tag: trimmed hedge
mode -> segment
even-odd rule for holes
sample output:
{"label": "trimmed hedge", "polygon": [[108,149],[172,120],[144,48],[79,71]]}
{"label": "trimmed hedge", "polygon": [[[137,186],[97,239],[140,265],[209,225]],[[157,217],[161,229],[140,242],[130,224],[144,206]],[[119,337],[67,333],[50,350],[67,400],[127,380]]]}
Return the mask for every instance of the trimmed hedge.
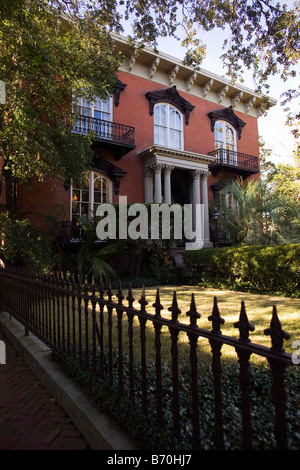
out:
{"label": "trimmed hedge", "polygon": [[274,293],[299,298],[300,296],[300,244],[288,244],[290,245],[260,246],[226,247],[222,248],[209,248],[198,250],[188,250],[183,253],[183,259],[187,268],[186,277],[187,281],[193,283],[200,283],[215,287],[224,287],[236,290],[240,290],[259,293]]}

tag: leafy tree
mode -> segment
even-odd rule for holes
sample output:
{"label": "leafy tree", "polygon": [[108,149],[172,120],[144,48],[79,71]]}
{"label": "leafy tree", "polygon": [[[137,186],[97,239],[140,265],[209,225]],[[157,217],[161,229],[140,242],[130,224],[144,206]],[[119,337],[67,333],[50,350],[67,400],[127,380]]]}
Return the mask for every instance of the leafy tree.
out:
{"label": "leafy tree", "polygon": [[264,142],[260,139],[260,157],[261,177],[273,194],[282,199],[285,199],[296,204],[300,203],[300,147],[299,145],[294,153],[294,165],[280,163],[277,165],[269,159],[272,157],[272,151],[265,148]]}
{"label": "leafy tree", "polygon": [[217,209],[220,214],[219,227],[222,234],[228,234],[231,241],[235,243],[260,244],[295,243],[299,242],[300,224],[300,170],[297,164],[297,151],[295,155],[295,165],[277,164],[271,161],[272,151],[266,148],[264,142],[260,137],[260,158],[261,174],[259,179],[251,179],[245,183],[242,179],[229,181],[220,193],[220,197],[213,210]]}
{"label": "leafy tree", "polygon": [[77,2],[78,12],[68,13],[62,6],[68,7],[69,2],[60,2],[28,0],[2,0],[0,7],[1,20],[0,35],[0,77],[6,85],[6,103],[0,107],[0,154],[3,163],[2,172],[6,182],[7,204],[10,214],[14,213],[16,189],[16,181],[27,181],[33,175],[42,180],[46,175],[57,176],[65,180],[78,178],[92,157],[90,138],[72,134],[72,118],[71,96],[90,98],[96,94],[103,97],[112,89],[120,62],[119,54],[115,54],[111,39],[89,8],[85,11],[79,12],[80,3]]}
{"label": "leafy tree", "polygon": [[268,180],[269,176],[275,171],[276,167],[275,163],[272,160],[272,150],[265,147],[265,143],[261,136],[259,136],[259,152],[260,172],[260,176],[264,182],[265,181]]}
{"label": "leafy tree", "polygon": [[53,265],[53,255],[51,243],[42,233],[31,224],[29,220],[16,220],[11,218],[7,212],[0,213],[0,237],[1,239],[5,237],[5,244],[1,243],[0,250],[0,258],[5,265],[24,266],[37,269],[51,269]]}
{"label": "leafy tree", "polygon": [[278,206],[282,209],[277,211],[276,215],[280,216],[277,223],[280,227],[280,233],[278,233],[283,241],[290,241],[299,242],[300,226],[300,169],[298,165],[278,164],[269,175],[266,181],[267,188],[273,198],[278,202]]}

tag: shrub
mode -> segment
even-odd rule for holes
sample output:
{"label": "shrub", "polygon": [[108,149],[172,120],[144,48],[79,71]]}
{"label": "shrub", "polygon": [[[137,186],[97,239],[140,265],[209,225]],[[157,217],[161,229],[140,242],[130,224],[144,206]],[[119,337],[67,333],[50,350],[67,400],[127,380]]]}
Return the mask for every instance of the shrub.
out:
{"label": "shrub", "polygon": [[0,259],[7,265],[26,266],[26,267],[42,269],[52,269],[53,259],[51,243],[40,231],[33,226],[29,220],[25,219],[24,220],[11,218],[7,213],[2,213],[0,216],[0,237],[2,242],[0,249]]}
{"label": "shrub", "polygon": [[187,281],[194,283],[200,282],[209,285],[217,287],[223,286],[236,290],[243,290],[260,293],[276,293],[283,294],[294,297],[300,297],[299,291],[300,283],[300,244],[292,245],[258,246],[231,247],[227,247],[215,249],[210,248],[194,251],[188,251],[184,252],[183,257],[187,270],[186,277]]}

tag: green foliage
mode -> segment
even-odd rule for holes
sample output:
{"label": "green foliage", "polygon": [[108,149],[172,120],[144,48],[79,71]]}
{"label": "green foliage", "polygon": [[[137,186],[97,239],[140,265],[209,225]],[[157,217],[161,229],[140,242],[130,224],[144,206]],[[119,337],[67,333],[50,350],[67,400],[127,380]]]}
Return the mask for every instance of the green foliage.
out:
{"label": "green foliage", "polygon": [[[133,18],[133,28],[137,37],[154,43],[158,36],[177,36],[180,25],[183,29],[195,58],[200,45],[197,36],[199,37],[199,29],[210,31],[216,28],[229,28],[231,33],[230,46],[226,40],[228,50],[225,58],[231,72],[236,75],[240,70],[239,66],[242,61],[248,68],[253,67],[256,73],[260,72],[261,78],[274,73],[282,68],[284,72],[299,59],[299,49],[297,43],[299,39],[299,31],[297,27],[297,19],[299,15],[299,7],[296,3],[293,9],[288,9],[286,5],[274,5],[269,1],[255,1],[247,2],[240,0],[231,1],[211,0],[202,0],[201,3],[189,1],[184,3],[174,0],[165,0],[161,2],[149,1],[146,10],[142,1],[126,2],[125,19]],[[116,4],[111,7],[116,9]],[[203,57],[203,53],[198,56]]]}
{"label": "green foliage", "polygon": [[[134,368],[135,402],[129,401],[129,375],[128,358],[123,356],[124,376],[124,397],[119,396],[117,383],[110,387],[107,382],[92,374],[77,363],[70,362],[60,363],[63,367],[91,397],[96,406],[106,410],[138,443],[142,449],[153,450],[192,450],[192,397],[190,385],[190,366],[188,358],[179,358],[179,388],[180,416],[182,435],[182,440],[179,444],[173,436],[172,421],[172,399],[173,395],[172,368],[164,359],[162,365],[163,411],[164,425],[158,429],[156,423],[156,386],[155,361],[149,360],[147,366],[148,415],[141,413],[141,397],[140,386],[142,381],[140,364],[136,360]],[[253,431],[253,450],[271,450],[276,448],[276,444],[274,432],[274,417],[273,404],[270,399],[271,393],[271,380],[269,370],[263,365],[256,365],[252,364],[250,368],[251,396],[251,412]],[[222,367],[222,391],[225,450],[239,450],[243,449],[241,430],[242,430],[241,401],[239,389],[239,365],[230,361],[223,360]],[[209,358],[204,356],[198,365],[198,377],[200,426],[202,441],[202,447],[205,451],[214,449],[214,423],[215,415],[213,389],[213,378]],[[300,431],[298,418],[300,411],[297,392],[300,370],[287,370],[285,385],[288,389],[287,404],[287,419],[289,442],[289,449],[298,449]],[[114,376],[118,377],[118,354],[114,351],[113,358]]]}
{"label": "green foliage", "polygon": [[[167,284],[175,281],[176,271],[170,253],[169,248],[170,240],[155,240],[150,243],[148,239],[143,239],[131,240],[130,238],[124,239],[103,240],[99,241],[97,236],[96,229],[97,224],[101,218],[97,216],[90,219],[80,219],[81,235],[81,239],[79,243],[69,251],[65,249],[59,252],[55,256],[55,263],[56,267],[59,271],[70,272],[83,278],[87,276],[89,280],[94,277],[95,281],[101,278],[110,279],[114,285],[118,285],[119,278],[122,278],[123,287],[130,282],[133,286]],[[129,216],[128,221],[128,227],[132,220]],[[117,226],[120,221],[117,219]],[[115,204],[115,209],[119,206]]]}
{"label": "green foliage", "polygon": [[[123,253],[127,254],[130,260],[128,269],[126,275],[135,280],[139,285],[141,280],[144,280],[146,285],[167,284],[174,281],[176,276],[176,271],[170,253],[170,248],[175,246],[181,243],[181,239],[176,239],[174,234],[175,230],[174,218],[170,210],[170,218],[168,224],[166,217],[163,222],[162,211],[155,218],[151,215],[155,204],[128,204],[126,221],[120,219],[121,210],[118,203],[110,206],[115,210],[116,222],[116,235],[119,247]],[[119,228],[121,222],[123,225],[122,228],[124,234],[124,224],[127,224],[127,237],[119,239]],[[131,224],[133,224],[134,232],[140,234],[140,238],[132,239],[130,235]],[[106,220],[106,213],[101,216],[96,216],[93,223],[96,225],[102,220]],[[180,210],[182,215],[181,224],[181,230],[183,234],[183,208],[179,206],[175,206]],[[138,210],[134,213],[137,208],[142,211],[140,215]],[[163,204],[163,208],[167,208],[167,204]],[[109,242],[114,244],[114,239]],[[157,235],[155,239],[153,233]],[[155,208],[159,208],[158,204]]]}
{"label": "green foliage", "polygon": [[300,188],[299,184],[300,176],[300,147],[299,145],[293,155],[294,159],[294,165],[280,163],[277,165],[270,161],[272,154],[271,150],[265,148],[265,143],[260,137],[260,170],[261,178],[272,193],[281,198],[292,201],[295,204],[300,203]]}
{"label": "green foliage", "polygon": [[[282,174],[280,170],[274,170],[273,178],[269,177],[268,181],[251,179],[246,183],[241,179],[228,181],[224,188],[219,193],[219,197],[213,206],[212,211],[217,207],[219,214],[218,225],[221,233],[228,233],[232,243],[257,244],[298,243],[300,239],[300,207],[299,190],[297,193],[297,181],[291,179],[290,175]],[[231,200],[228,205],[226,202],[226,194]],[[291,166],[287,171],[293,171]]]}
{"label": "green foliage", "polygon": [[96,234],[95,221],[91,220],[83,221],[82,219],[81,224],[81,241],[76,245],[75,250],[70,253],[65,250],[55,255],[55,261],[56,265],[60,271],[68,272],[83,279],[87,277],[88,281],[94,278],[94,280],[99,282],[100,278],[109,279],[113,279],[117,277],[117,274],[111,266],[109,262],[109,256],[117,253],[121,251],[121,247],[117,243],[103,244],[96,244],[98,240]]}
{"label": "green foliage", "polygon": [[13,219],[9,217],[8,213],[0,213],[0,237],[2,241],[0,249],[0,259],[7,265],[23,266],[40,269],[51,269],[53,261],[52,248],[50,241],[26,219],[23,220]]}
{"label": "green foliage", "polygon": [[[171,216],[169,238],[163,238],[162,227],[162,215],[153,222],[158,224],[158,238],[149,242],[151,238],[151,229],[154,225],[151,220],[151,204],[139,204],[135,207],[144,208],[147,220],[139,220],[139,214],[132,216],[127,214],[126,221],[120,221],[119,204],[109,204],[112,216],[108,223],[106,219],[106,211],[100,216],[95,216],[90,219],[83,218],[79,221],[82,239],[78,246],[70,252],[66,250],[56,254],[56,262],[59,270],[72,272],[81,276],[98,279],[102,277],[117,282],[117,278],[122,278],[125,286],[127,281],[135,285],[155,285],[173,283],[176,277],[176,271],[170,253],[170,247],[181,241],[174,240],[174,229]],[[116,230],[112,230],[114,237],[99,241],[96,228],[101,221],[107,223],[116,224]],[[145,233],[146,237],[133,239],[128,235],[132,222],[137,232],[142,231],[138,227],[144,221],[147,225]],[[121,222],[123,226],[123,238],[119,239],[119,228]],[[127,208],[129,212],[136,204],[129,204]],[[124,226],[127,222],[127,238],[124,234]],[[109,231],[105,225],[105,233]]]}
{"label": "green foliage", "polygon": [[261,246],[229,247],[214,249],[205,249],[194,251],[184,251],[183,258],[187,268],[187,278],[192,282],[198,282],[217,287],[221,286],[237,290],[243,290],[251,292],[266,293],[278,293],[293,297],[300,297],[300,244],[293,245]]}
{"label": "green foliage", "polygon": [[[78,136],[72,132],[73,122],[71,101],[81,96],[89,99],[96,94],[103,96],[111,92],[120,63],[120,57],[115,53],[111,39],[89,10],[78,16],[75,12],[61,16],[63,2],[52,2],[31,0],[10,2],[6,0],[1,2],[0,55],[0,77],[6,85],[6,103],[0,107],[0,152],[3,162],[3,175],[6,180],[7,191],[12,192],[14,181],[26,181],[35,174],[41,181],[47,174],[64,180],[77,179],[91,161],[92,156],[90,136]],[[13,209],[9,196],[7,201],[9,210]]]}
{"label": "green foliage", "polygon": [[142,268],[141,273],[145,278],[150,279],[154,279],[155,281],[154,285],[162,285],[173,284],[176,279],[176,270],[172,259],[169,250],[162,247],[157,244],[151,244],[146,246],[146,251],[144,254],[144,260]]}

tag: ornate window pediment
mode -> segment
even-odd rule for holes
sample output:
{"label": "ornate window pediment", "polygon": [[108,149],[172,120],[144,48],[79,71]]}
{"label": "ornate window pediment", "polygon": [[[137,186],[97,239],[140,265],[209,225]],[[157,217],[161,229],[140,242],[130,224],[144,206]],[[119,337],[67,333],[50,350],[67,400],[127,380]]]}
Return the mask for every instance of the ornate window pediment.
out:
{"label": "ornate window pediment", "polygon": [[242,130],[246,123],[239,118],[234,112],[232,106],[229,106],[228,108],[216,110],[208,113],[208,116],[211,120],[211,130],[213,133],[215,129],[215,125],[216,121],[226,121],[230,124],[236,129],[238,136],[239,140],[241,137]]}
{"label": "ornate window pediment", "polygon": [[110,162],[109,162],[100,155],[98,154],[94,154],[93,161],[93,166],[96,171],[99,171],[109,178],[113,183],[114,187],[114,192],[116,195],[119,194],[119,189],[121,178],[122,178],[126,175],[126,171],[114,165]]}
{"label": "ornate window pediment", "polygon": [[176,88],[176,86],[167,89],[151,91],[146,93],[145,95],[148,100],[150,104],[149,112],[152,117],[154,111],[154,107],[156,103],[163,102],[168,103],[174,106],[178,109],[184,114],[185,118],[185,124],[188,125],[189,121],[190,113],[195,107],[190,103],[182,97],[181,97]]}

